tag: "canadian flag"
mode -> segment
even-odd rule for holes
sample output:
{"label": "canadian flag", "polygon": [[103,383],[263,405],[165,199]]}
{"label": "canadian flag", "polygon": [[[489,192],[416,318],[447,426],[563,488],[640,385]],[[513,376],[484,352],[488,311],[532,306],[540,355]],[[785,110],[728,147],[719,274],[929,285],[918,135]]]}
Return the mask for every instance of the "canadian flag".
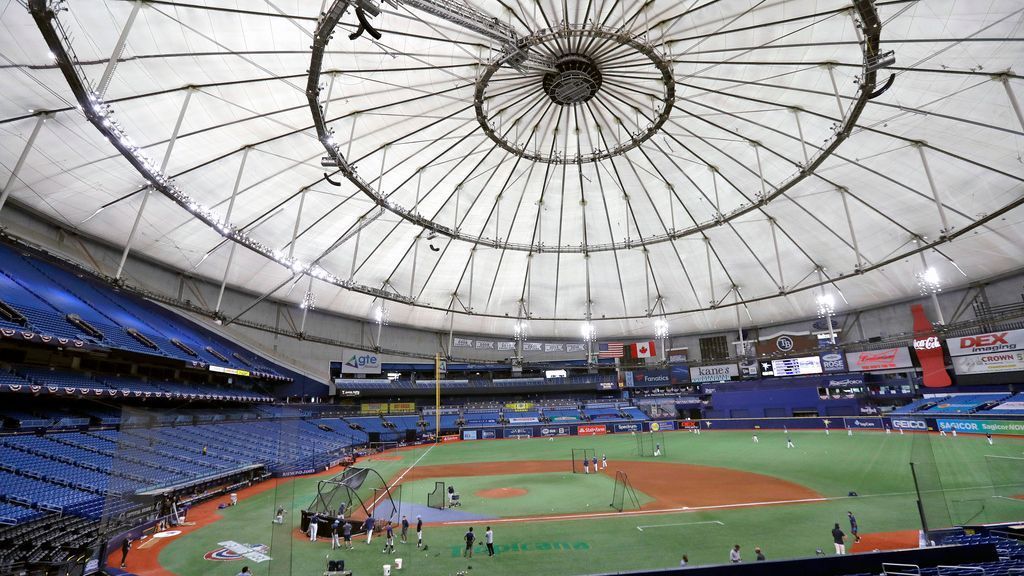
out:
{"label": "canadian flag", "polygon": [[637,342],[630,345],[633,358],[646,358],[656,356],[655,341],[647,341],[645,342]]}

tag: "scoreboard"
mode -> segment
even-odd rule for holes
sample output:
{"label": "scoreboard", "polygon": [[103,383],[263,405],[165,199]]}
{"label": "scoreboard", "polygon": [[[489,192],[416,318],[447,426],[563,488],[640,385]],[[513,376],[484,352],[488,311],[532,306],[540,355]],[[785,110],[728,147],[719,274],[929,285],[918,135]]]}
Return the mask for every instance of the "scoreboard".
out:
{"label": "scoreboard", "polygon": [[810,375],[822,374],[823,372],[819,356],[810,356],[806,357],[800,357],[770,360],[762,360],[760,364],[762,376],[774,376],[778,377]]}

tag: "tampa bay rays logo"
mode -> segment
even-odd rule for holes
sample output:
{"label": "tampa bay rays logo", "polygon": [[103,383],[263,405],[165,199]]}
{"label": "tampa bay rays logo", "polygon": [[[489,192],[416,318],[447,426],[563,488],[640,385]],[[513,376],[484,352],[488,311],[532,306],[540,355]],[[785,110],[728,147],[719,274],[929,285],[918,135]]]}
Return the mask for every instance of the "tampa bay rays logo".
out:
{"label": "tampa bay rays logo", "polygon": [[260,562],[271,559],[267,555],[270,549],[269,545],[261,544],[241,544],[233,541],[219,542],[220,547],[205,554],[203,559],[211,561],[233,561],[245,558],[256,562]]}

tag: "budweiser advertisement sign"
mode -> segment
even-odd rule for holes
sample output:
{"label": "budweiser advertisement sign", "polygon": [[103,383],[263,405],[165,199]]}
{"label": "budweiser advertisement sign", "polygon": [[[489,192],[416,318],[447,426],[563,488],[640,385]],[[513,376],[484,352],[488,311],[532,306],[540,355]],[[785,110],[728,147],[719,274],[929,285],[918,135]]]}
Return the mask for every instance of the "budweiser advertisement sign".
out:
{"label": "budweiser advertisement sign", "polygon": [[913,367],[908,347],[875,350],[846,353],[847,363],[850,371],[873,371],[890,370]]}
{"label": "budweiser advertisement sign", "polygon": [[923,373],[923,382],[925,387],[934,388],[949,387],[952,383],[949,375],[946,370],[944,356],[941,344],[921,304],[915,304],[910,307],[913,316],[914,350]]}
{"label": "budweiser advertisement sign", "polygon": [[987,333],[948,339],[946,341],[950,355],[954,357],[981,354],[1003,354],[1024,351],[1024,330],[1010,330],[998,332]]}

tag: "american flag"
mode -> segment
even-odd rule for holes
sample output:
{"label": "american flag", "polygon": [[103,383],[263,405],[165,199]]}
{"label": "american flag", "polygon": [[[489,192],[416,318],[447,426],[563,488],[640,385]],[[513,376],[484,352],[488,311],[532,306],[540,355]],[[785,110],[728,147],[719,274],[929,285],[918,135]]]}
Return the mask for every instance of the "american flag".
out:
{"label": "american flag", "polygon": [[622,358],[624,354],[624,347],[623,343],[600,343],[598,350],[598,358]]}

